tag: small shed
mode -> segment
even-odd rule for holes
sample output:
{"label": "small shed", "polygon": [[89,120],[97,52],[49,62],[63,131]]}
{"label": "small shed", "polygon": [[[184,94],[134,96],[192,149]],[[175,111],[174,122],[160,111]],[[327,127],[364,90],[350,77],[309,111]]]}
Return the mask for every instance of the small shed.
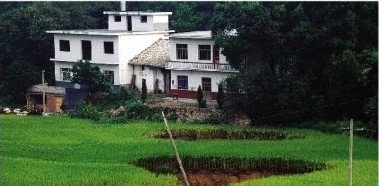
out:
{"label": "small shed", "polygon": [[62,111],[61,107],[65,97],[66,92],[64,87],[47,86],[43,87],[43,84],[33,85],[30,89],[29,87],[26,97],[27,101],[27,107],[29,111],[42,111],[43,109],[43,89],[45,88],[45,95],[46,113],[58,113],[62,112]]}

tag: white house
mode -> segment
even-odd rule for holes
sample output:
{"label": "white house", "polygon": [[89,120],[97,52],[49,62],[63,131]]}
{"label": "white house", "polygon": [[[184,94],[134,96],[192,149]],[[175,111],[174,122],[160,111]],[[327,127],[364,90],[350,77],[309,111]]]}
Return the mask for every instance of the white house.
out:
{"label": "white house", "polygon": [[128,65],[128,61],[155,42],[159,39],[164,37],[171,32],[168,28],[168,18],[171,12],[104,12],[108,17],[108,29],[74,30],[54,30],[46,32],[54,34],[55,57],[50,59],[55,63],[55,78],[57,86],[62,86],[67,88],[75,86],[69,81],[72,75],[71,70],[73,65],[80,60],[88,60],[99,67],[106,76],[109,81],[116,85],[125,85],[132,84],[132,75],[133,69]]}
{"label": "white house", "polygon": [[211,31],[192,31],[194,32],[177,33],[169,35],[169,40],[162,39],[158,41],[129,61],[129,64],[133,65],[133,73],[136,78],[135,85],[141,89],[142,81],[146,82],[148,91],[158,90],[162,88],[163,92],[170,93],[171,95],[183,98],[196,98],[197,86],[201,86],[207,99],[216,99],[216,94],[218,90],[218,84],[227,77],[232,74],[238,73],[238,71],[232,68],[226,60],[225,56],[220,53],[220,49],[214,46],[214,42],[211,37]]}
{"label": "white house", "polygon": [[[52,30],[46,32],[54,35],[55,56],[51,60],[55,65],[55,74],[56,86],[65,87],[67,93],[66,97],[70,99],[75,95],[79,95],[80,86],[70,82],[72,75],[71,70],[74,64],[80,60],[87,60],[99,67],[112,84],[122,86],[131,85],[141,90],[142,82],[146,83],[148,92],[159,93],[163,92],[174,96],[186,98],[195,98],[198,86],[202,86],[207,99],[215,99],[216,97],[218,83],[230,75],[239,72],[231,68],[224,56],[220,53],[220,49],[214,46],[214,42],[211,37],[211,31],[198,31],[170,34],[175,31],[169,29],[169,16],[171,12],[107,11],[103,13],[108,16],[108,29],[70,30]],[[64,102],[70,103],[78,101],[72,99]],[[122,5],[121,10],[125,10]],[[86,96],[81,93],[81,97]]]}

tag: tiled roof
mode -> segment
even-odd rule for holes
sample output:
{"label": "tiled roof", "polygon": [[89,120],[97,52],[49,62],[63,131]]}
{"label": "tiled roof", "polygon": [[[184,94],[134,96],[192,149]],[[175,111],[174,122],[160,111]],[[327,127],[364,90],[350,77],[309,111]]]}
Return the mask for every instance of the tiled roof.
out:
{"label": "tiled roof", "polygon": [[[45,89],[45,93],[58,94],[64,94],[66,93],[65,88],[61,87],[50,86],[46,86]],[[43,88],[42,84],[37,84],[39,85],[35,85],[28,89],[28,92],[33,93],[41,93],[43,92]]]}
{"label": "tiled roof", "polygon": [[156,67],[165,67],[166,60],[167,61],[169,61],[169,43],[168,39],[160,39],[154,43],[139,54],[137,55],[129,61],[129,64],[136,65],[144,65]]}

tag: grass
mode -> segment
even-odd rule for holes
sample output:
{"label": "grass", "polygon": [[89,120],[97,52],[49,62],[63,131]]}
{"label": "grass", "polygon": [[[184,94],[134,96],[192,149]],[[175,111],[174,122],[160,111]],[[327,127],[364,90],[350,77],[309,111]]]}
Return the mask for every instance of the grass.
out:
{"label": "grass", "polygon": [[[87,120],[73,119],[62,116],[41,117],[37,116],[1,116],[0,117],[0,185],[152,185],[176,185],[177,181],[175,175],[157,175],[132,164],[138,159],[156,156],[173,155],[171,144],[168,139],[159,139],[152,137],[152,133],[160,131],[164,128],[163,124],[144,121],[137,121],[131,124],[94,124]],[[292,175],[276,176],[239,183],[238,185],[348,185],[348,134],[327,134],[315,130],[284,128],[275,128],[293,134],[305,136],[305,138],[298,138],[274,141],[236,140],[226,140],[176,141],[181,154],[201,157],[206,156],[229,157],[255,157],[300,159],[317,162],[326,163],[331,167],[325,170],[299,175]],[[354,141],[354,185],[378,185],[378,180],[378,145],[377,141],[370,140],[355,136]],[[174,124],[170,125],[174,129],[194,129],[201,130],[222,128],[227,129],[232,126],[197,125]]]}

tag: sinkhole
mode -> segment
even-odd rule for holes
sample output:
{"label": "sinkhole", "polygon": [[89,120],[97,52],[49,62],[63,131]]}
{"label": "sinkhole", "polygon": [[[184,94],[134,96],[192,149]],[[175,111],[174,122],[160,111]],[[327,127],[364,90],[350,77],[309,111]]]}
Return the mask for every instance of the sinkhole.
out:
{"label": "sinkhole", "polygon": [[[203,157],[183,156],[181,159],[188,178],[188,180],[191,186],[202,185],[225,185],[231,183],[235,183],[242,182],[247,180],[256,179],[273,175],[298,174],[309,173],[315,171],[326,169],[326,164],[324,163],[306,161],[302,160],[298,160],[277,158],[247,158]],[[152,157],[140,159],[134,162],[134,164],[157,174],[171,174],[176,175],[179,183],[184,183],[182,176],[175,157],[169,156],[160,156],[158,157]]]}

